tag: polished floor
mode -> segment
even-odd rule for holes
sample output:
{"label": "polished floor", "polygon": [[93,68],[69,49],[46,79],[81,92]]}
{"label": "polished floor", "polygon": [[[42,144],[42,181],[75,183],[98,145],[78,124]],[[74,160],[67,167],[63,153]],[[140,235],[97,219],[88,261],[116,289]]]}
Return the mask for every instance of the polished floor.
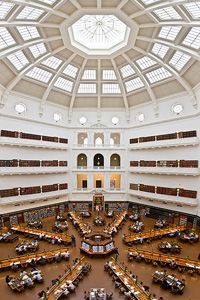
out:
{"label": "polished floor", "polygon": [[[127,257],[127,249],[129,248],[122,243],[122,237],[123,233],[128,233],[128,226],[132,223],[128,220],[123,227],[114,238],[116,245],[120,251],[119,260],[125,263],[130,271],[137,275],[140,281],[141,281],[146,285],[150,286],[150,291],[160,297],[160,296],[164,297],[164,300],[173,300],[177,299],[186,300],[200,300],[200,276],[197,275],[193,276],[186,274],[181,274],[177,272],[177,277],[186,279],[186,287],[183,295],[173,295],[168,291],[161,289],[158,285],[152,284],[152,275],[156,269],[160,269],[144,263],[128,262]],[[69,228],[68,232],[75,235],[77,243],[76,248],[69,247],[71,254],[70,262],[61,262],[57,264],[48,264],[39,268],[41,269],[44,275],[44,284],[36,284],[33,289],[27,289],[22,293],[20,294],[12,292],[5,283],[5,276],[14,272],[0,272],[0,282],[1,300],[17,300],[22,299],[27,300],[34,300],[38,299],[38,292],[51,286],[51,280],[64,273],[66,266],[70,264],[74,258],[80,256],[80,252],[79,248],[81,239],[71,222],[69,220]],[[84,291],[89,291],[90,288],[97,287],[97,288],[104,287],[108,293],[113,291],[113,299],[118,300],[124,299],[123,295],[115,288],[111,278],[103,268],[104,264],[109,257],[105,259],[89,258],[86,259],[92,264],[92,270],[80,283],[75,293],[71,294],[68,298],[72,300],[80,300],[84,299]],[[189,257],[193,259],[197,259],[200,249],[200,241],[194,245],[182,244],[182,252],[180,256],[185,257]],[[12,244],[0,244],[0,259],[15,256],[15,245],[20,242],[18,241]],[[40,249],[39,251],[58,248],[58,246],[49,244],[45,242],[40,242]],[[152,229],[155,220],[145,217],[143,220],[145,224],[145,230]],[[154,241],[153,243],[140,246],[144,249],[153,250],[157,250],[158,241]],[[44,229],[50,230],[51,226],[54,221],[54,217],[44,220]],[[90,218],[84,220],[88,223],[92,223],[94,215]],[[176,271],[171,271],[167,268],[167,272],[176,274]],[[102,227],[95,227],[95,231],[97,229],[101,231]],[[22,235],[19,239],[23,239]],[[105,221],[110,222],[108,219]]]}

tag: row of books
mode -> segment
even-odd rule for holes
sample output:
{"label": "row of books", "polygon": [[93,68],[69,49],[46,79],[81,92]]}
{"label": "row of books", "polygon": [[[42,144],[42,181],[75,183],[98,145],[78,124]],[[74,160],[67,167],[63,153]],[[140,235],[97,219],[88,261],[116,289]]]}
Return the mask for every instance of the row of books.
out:
{"label": "row of books", "polygon": [[164,134],[151,136],[139,137],[130,139],[130,144],[139,143],[155,141],[165,140],[174,139],[189,138],[198,136],[197,135],[197,131],[195,130],[190,131],[179,132]]}
{"label": "row of books", "polygon": [[147,192],[151,193],[162,194],[166,195],[183,197],[192,198],[196,198],[197,196],[197,191],[184,189],[182,188],[172,188],[155,186],[140,184],[138,184],[130,183],[130,189],[133,190]]}
{"label": "row of books", "polygon": [[49,136],[34,134],[22,132],[14,131],[5,130],[1,130],[1,136],[4,137],[15,138],[26,139],[35,140],[51,142],[57,143],[61,143],[68,144],[68,139],[64,138],[61,138],[53,136]]}
{"label": "row of books", "polygon": [[198,168],[199,164],[198,160],[167,160],[153,161],[149,161],[141,160],[139,161],[130,161],[130,167],[169,167],[192,168]]}
{"label": "row of books", "polygon": [[60,184],[54,184],[41,186],[25,187],[24,187],[9,189],[0,190],[0,198],[16,196],[22,195],[37,194],[42,193],[55,191],[60,190],[64,190],[68,189],[68,185],[67,183],[64,183]]}
{"label": "row of books", "polygon": [[13,159],[11,160],[0,160],[0,167],[59,167],[57,166],[62,167],[69,165],[67,161],[49,160],[41,160],[43,161],[37,160],[21,160]]}

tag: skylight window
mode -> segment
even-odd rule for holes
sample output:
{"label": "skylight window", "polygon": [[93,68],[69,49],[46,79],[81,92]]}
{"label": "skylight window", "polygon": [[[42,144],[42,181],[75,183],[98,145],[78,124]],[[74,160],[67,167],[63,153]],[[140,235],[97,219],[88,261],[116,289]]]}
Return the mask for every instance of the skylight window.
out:
{"label": "skylight window", "polygon": [[37,80],[44,83],[48,83],[51,77],[52,77],[52,73],[49,72],[44,70],[37,67],[34,67],[33,69],[29,71],[29,72],[25,75],[29,77]]}
{"label": "skylight window", "polygon": [[73,78],[77,78],[76,77],[78,71],[78,68],[70,64],[65,68],[65,70],[63,72],[64,74]]}
{"label": "skylight window", "polygon": [[96,92],[96,84],[89,84],[81,83],[79,86],[78,93],[81,94],[95,94]]}
{"label": "skylight window", "polygon": [[155,3],[161,0],[142,0],[142,2],[146,5],[154,4]]}
{"label": "skylight window", "polygon": [[182,69],[187,63],[191,58],[191,56],[180,51],[177,51],[173,56],[170,61],[169,63],[173,66],[179,71],[183,70]]}
{"label": "skylight window", "polygon": [[116,80],[117,79],[115,74],[114,70],[103,70],[103,75],[102,73],[103,80]]}
{"label": "skylight window", "polygon": [[36,58],[47,52],[47,50],[44,44],[42,43],[40,43],[29,47],[30,50],[33,56]]}
{"label": "skylight window", "polygon": [[200,27],[193,27],[188,34],[184,40],[183,43],[185,45],[195,49],[199,49],[200,47]]}
{"label": "skylight window", "polygon": [[135,74],[135,72],[131,66],[130,65],[126,65],[120,69],[121,73],[123,78],[126,78],[134,74]]}
{"label": "skylight window", "polygon": [[40,0],[38,1],[49,5],[53,5],[57,0]]}
{"label": "skylight window", "polygon": [[16,19],[27,20],[37,20],[44,12],[44,10],[39,9],[27,6],[25,6],[21,12],[17,15]]}
{"label": "skylight window", "polygon": [[137,60],[136,61],[136,62],[142,70],[143,70],[152,66],[156,64],[156,62],[152,60],[152,59],[147,56],[145,56]]}
{"label": "skylight window", "polygon": [[164,58],[167,53],[169,49],[169,47],[164,45],[158,44],[160,43],[155,43],[152,49],[152,53],[153,53],[160,57],[160,58]]}
{"label": "skylight window", "polygon": [[11,63],[18,71],[22,69],[28,64],[29,64],[29,61],[28,60],[22,51],[18,51],[8,56],[7,57],[7,58]]}
{"label": "skylight window", "polygon": [[159,68],[146,74],[147,77],[150,82],[150,83],[154,83],[170,77],[172,76],[170,72],[163,67],[162,67],[160,68]]}
{"label": "skylight window", "polygon": [[103,84],[102,87],[102,93],[105,94],[120,94],[121,92],[119,85],[120,84]]}
{"label": "skylight window", "polygon": [[85,70],[83,74],[82,79],[87,80],[95,80],[96,78],[96,70]]}
{"label": "skylight window", "polygon": [[55,83],[54,86],[59,88],[68,92],[71,92],[73,87],[73,82],[69,80],[65,79],[61,77],[58,77],[58,78]]}
{"label": "skylight window", "polygon": [[101,15],[97,15],[91,14],[89,15],[84,15],[69,27],[68,30],[70,37],[72,45],[78,48],[88,54],[95,55],[111,54],[114,52],[127,45],[128,40],[130,33],[130,28],[124,23],[114,15],[107,15],[109,14]]}
{"label": "skylight window", "polygon": [[196,2],[187,3],[184,5],[187,10],[193,19],[200,19],[200,1]]}
{"label": "skylight window", "polygon": [[17,26],[17,29],[18,31],[22,37],[24,41],[25,41],[36,38],[40,37],[40,35],[36,27],[34,26]]}
{"label": "skylight window", "polygon": [[136,78],[126,82],[125,83],[126,88],[127,92],[131,92],[132,91],[140,88],[144,86],[143,82],[142,81],[139,77]]}
{"label": "skylight window", "polygon": [[60,65],[62,62],[63,61],[54,56],[52,56],[47,59],[43,61],[42,60],[42,64],[46,66],[55,70],[57,70]]}
{"label": "skylight window", "polygon": [[0,27],[0,49],[2,49],[15,44],[16,43],[14,39],[13,39],[11,35],[7,29],[3,27]]}
{"label": "skylight window", "polygon": [[11,10],[14,6],[14,4],[6,2],[0,1],[0,19],[5,19]]}
{"label": "skylight window", "polygon": [[182,19],[182,18],[175,9],[174,7],[170,6],[168,7],[157,9],[153,11],[159,18],[159,19],[164,20],[178,20]]}
{"label": "skylight window", "polygon": [[159,36],[161,38],[166,39],[172,41],[174,41],[176,38],[182,27],[180,26],[163,26],[160,31]]}

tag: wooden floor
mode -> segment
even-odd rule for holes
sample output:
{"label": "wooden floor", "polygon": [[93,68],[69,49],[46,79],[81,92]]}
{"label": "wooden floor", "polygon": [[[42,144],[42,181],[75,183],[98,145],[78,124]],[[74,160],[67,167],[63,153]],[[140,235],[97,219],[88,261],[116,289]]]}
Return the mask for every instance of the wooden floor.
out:
{"label": "wooden floor", "polygon": [[[123,227],[114,238],[116,245],[120,251],[119,260],[125,263],[130,271],[137,275],[139,280],[143,282],[146,285],[150,286],[150,290],[158,296],[164,297],[164,300],[172,300],[176,299],[187,300],[200,300],[200,276],[196,275],[193,277],[187,274],[181,274],[175,271],[167,270],[170,273],[176,274],[180,279],[183,278],[186,280],[186,287],[183,295],[173,295],[168,291],[161,289],[158,285],[152,284],[152,275],[156,269],[160,269],[144,263],[128,262],[127,257],[127,249],[129,248],[122,243],[122,237],[123,233],[128,233],[128,226],[133,222],[127,221]],[[0,282],[1,300],[17,300],[22,299],[27,300],[34,300],[38,299],[37,293],[51,285],[51,280],[64,273],[67,264],[71,263],[74,258],[80,256],[80,243],[81,239],[71,222],[69,220],[69,228],[68,233],[75,235],[77,243],[77,248],[69,247],[71,254],[70,262],[61,262],[57,264],[48,264],[44,266],[39,266],[44,275],[44,284],[36,284],[33,289],[25,289],[25,291],[20,294],[12,292],[5,282],[5,278],[7,274],[13,274],[13,272],[0,272]],[[80,283],[75,293],[71,294],[68,298],[72,300],[80,300],[84,299],[84,291],[89,291],[90,288],[94,287],[101,288],[101,287],[105,288],[108,293],[113,291],[113,299],[117,300],[124,299],[123,295],[118,292],[118,289],[115,288],[112,280],[108,273],[104,271],[104,264],[109,257],[105,259],[90,258],[86,259],[92,264],[92,270]],[[197,259],[200,249],[200,241],[194,245],[182,244],[183,249],[180,256],[184,257],[188,256],[193,259]],[[12,244],[0,244],[0,259],[6,258],[9,256],[15,256],[15,245],[20,242],[18,241]],[[154,243],[138,246],[144,249],[157,251],[158,240],[153,242]],[[40,242],[40,251],[58,248],[58,246],[49,244],[45,242]],[[145,230],[152,229],[155,221],[145,217],[143,220],[145,224]],[[50,230],[51,226],[54,221],[54,217],[44,221],[44,229]],[[89,219],[85,219],[87,223],[92,223],[94,215]],[[101,226],[94,229],[102,230]],[[110,218],[106,220],[110,223]],[[19,239],[23,239],[22,235]],[[18,273],[14,273],[16,276]]]}

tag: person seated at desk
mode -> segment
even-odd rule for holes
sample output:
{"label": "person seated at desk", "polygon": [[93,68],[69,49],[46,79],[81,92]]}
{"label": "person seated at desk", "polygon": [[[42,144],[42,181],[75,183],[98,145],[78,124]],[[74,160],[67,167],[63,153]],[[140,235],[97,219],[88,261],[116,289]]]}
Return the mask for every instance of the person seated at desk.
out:
{"label": "person seated at desk", "polygon": [[140,217],[138,213],[133,213],[135,214],[130,215],[129,218],[131,221],[140,221]]}
{"label": "person seated at desk", "polygon": [[66,260],[68,260],[70,256],[70,255],[69,251],[66,251],[61,253],[61,257],[65,259]]}
{"label": "person seated at desk", "polygon": [[45,291],[42,291],[38,293],[38,295],[40,300],[43,300],[47,299],[47,295]]}
{"label": "person seated at desk", "polygon": [[34,281],[41,283],[43,282],[43,277],[41,271],[41,270],[33,268],[30,272],[30,276],[33,280]]}
{"label": "person seated at desk", "polygon": [[23,286],[32,287],[34,286],[34,282],[31,277],[27,274],[21,277],[21,282],[25,285]]}
{"label": "person seated at desk", "polygon": [[38,258],[37,261],[39,264],[44,265],[46,264],[46,257],[44,256],[42,256]]}
{"label": "person seated at desk", "polygon": [[76,287],[75,286],[72,282],[73,281],[68,281],[66,282],[67,286],[67,289],[71,292],[73,292],[74,291]]}
{"label": "person seated at desk", "polygon": [[89,272],[90,268],[90,266],[86,264],[82,266],[82,272],[85,274]]}

